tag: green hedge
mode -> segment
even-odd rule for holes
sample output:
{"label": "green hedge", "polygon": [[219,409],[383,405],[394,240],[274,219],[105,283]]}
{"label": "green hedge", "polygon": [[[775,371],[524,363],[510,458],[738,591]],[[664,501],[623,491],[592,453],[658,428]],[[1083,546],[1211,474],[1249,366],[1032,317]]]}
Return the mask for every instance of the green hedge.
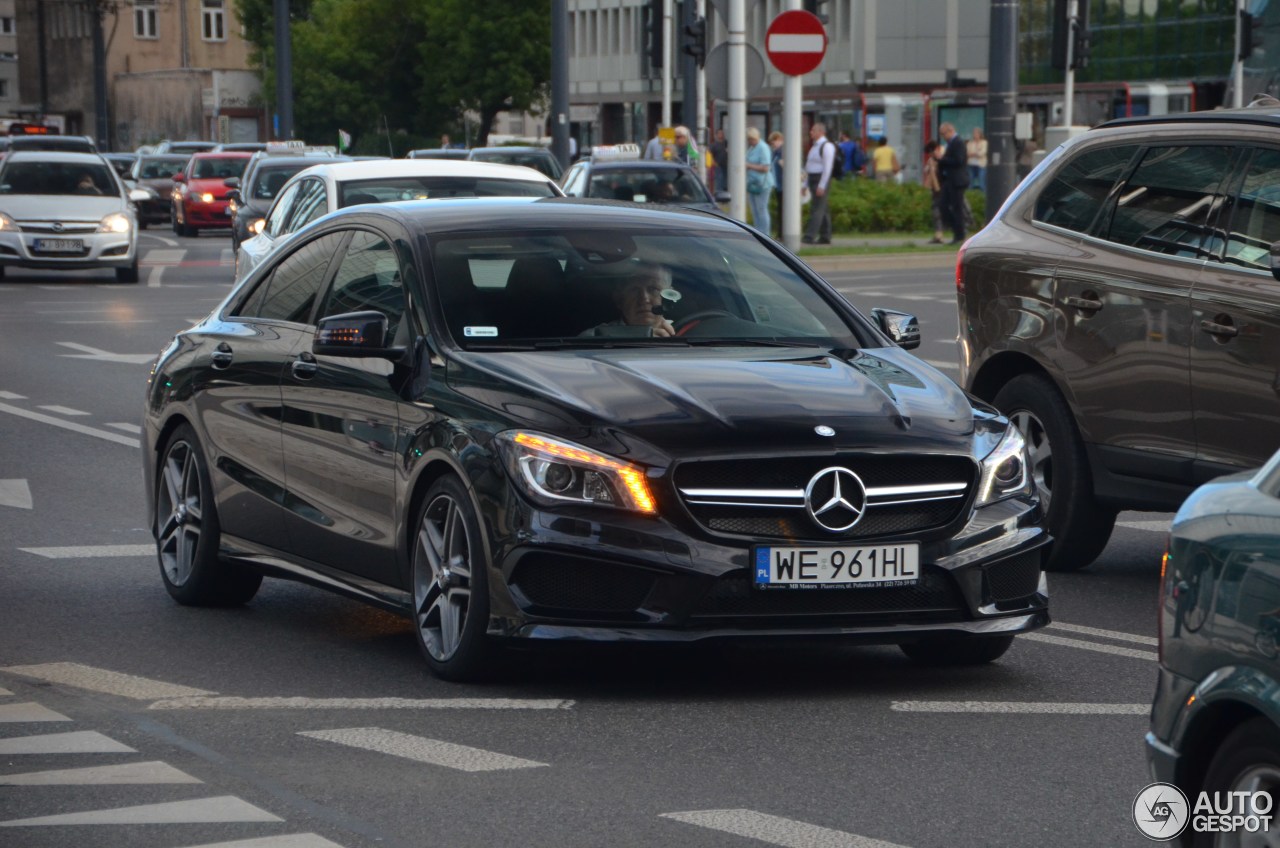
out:
{"label": "green hedge", "polygon": [[[860,234],[884,232],[932,232],[931,193],[919,184],[900,184],[857,178],[836,181],[829,193],[829,206],[832,219],[833,234]],[[969,190],[967,197],[978,227],[985,223],[985,196],[981,191]],[[772,214],[776,216],[778,197],[775,191],[772,203]],[[803,213],[807,221],[808,212],[806,208]]]}

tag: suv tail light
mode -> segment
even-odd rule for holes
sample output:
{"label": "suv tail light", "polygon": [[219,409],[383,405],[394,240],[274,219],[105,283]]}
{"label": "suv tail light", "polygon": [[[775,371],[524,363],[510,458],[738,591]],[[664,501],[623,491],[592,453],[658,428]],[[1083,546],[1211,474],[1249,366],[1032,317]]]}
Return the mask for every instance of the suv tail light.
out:
{"label": "suv tail light", "polygon": [[1157,615],[1158,661],[1163,665],[1165,644],[1164,631],[1165,601],[1166,591],[1166,577],[1170,556],[1170,539],[1166,544],[1166,549],[1161,559],[1160,576],[1158,592]]}
{"label": "suv tail light", "polygon": [[965,253],[969,242],[967,239],[960,247],[957,254],[955,269],[955,277],[956,287],[958,292],[963,292],[965,288],[964,281],[964,269],[963,265]]}

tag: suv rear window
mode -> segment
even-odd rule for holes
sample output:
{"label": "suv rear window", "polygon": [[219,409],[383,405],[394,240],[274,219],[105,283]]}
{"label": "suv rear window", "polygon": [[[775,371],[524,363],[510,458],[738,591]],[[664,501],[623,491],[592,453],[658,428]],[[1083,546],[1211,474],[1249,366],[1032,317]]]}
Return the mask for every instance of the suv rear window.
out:
{"label": "suv rear window", "polygon": [[1138,145],[1122,145],[1089,150],[1073,158],[1062,167],[1051,182],[1038,196],[1033,214],[1034,220],[1079,232],[1087,232],[1118,179],[1123,175],[1138,149]]}

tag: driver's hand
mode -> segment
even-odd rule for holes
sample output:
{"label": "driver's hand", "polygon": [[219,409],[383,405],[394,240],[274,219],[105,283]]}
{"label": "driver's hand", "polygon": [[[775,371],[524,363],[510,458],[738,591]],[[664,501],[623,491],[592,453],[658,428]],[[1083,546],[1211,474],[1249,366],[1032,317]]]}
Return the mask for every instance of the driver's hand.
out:
{"label": "driver's hand", "polygon": [[654,337],[671,337],[675,336],[675,330],[673,324],[664,317],[652,326],[651,335]]}

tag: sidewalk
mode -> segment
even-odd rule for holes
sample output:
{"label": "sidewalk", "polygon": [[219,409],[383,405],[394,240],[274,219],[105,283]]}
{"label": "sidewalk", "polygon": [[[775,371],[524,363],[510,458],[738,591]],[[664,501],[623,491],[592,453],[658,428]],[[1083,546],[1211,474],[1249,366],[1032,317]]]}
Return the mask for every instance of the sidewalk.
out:
{"label": "sidewalk", "polygon": [[[875,236],[834,236],[830,245],[801,245],[799,256],[818,273],[850,271],[935,269],[952,268],[956,260],[956,247],[929,244],[930,234],[916,236],[879,237]],[[830,250],[874,250],[878,248],[896,249],[886,253],[847,254],[818,252]]]}

